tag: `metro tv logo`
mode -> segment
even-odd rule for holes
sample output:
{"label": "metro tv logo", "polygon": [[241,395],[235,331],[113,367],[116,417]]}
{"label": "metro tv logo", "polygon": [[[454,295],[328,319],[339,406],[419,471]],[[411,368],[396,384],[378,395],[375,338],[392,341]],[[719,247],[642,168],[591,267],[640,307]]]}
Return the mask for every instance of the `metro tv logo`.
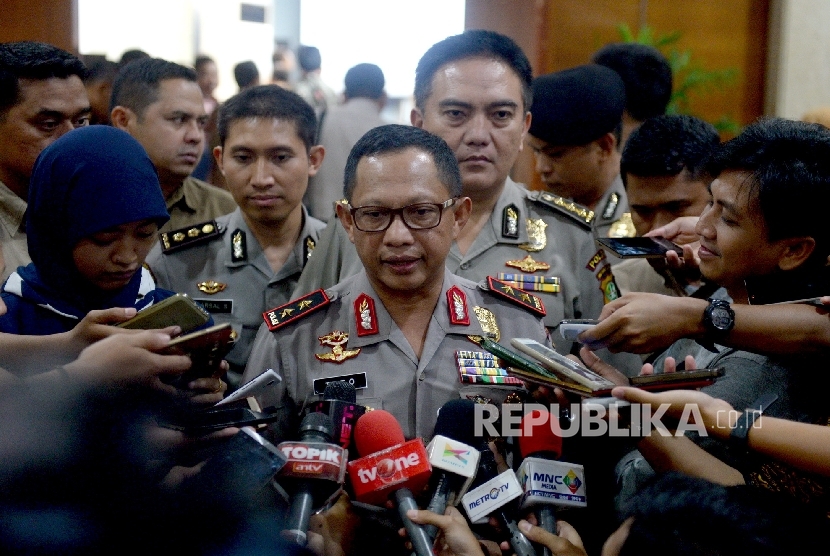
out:
{"label": "metro tv logo", "polygon": [[467,464],[467,459],[464,457],[470,454],[469,450],[461,449],[453,449],[450,444],[445,444],[443,455],[446,458],[454,458],[458,460],[465,465]]}
{"label": "metro tv logo", "polygon": [[533,473],[533,480],[542,483],[552,483],[558,485],[565,485],[574,495],[583,483],[574,472],[572,469],[567,475],[552,475],[544,473]]}

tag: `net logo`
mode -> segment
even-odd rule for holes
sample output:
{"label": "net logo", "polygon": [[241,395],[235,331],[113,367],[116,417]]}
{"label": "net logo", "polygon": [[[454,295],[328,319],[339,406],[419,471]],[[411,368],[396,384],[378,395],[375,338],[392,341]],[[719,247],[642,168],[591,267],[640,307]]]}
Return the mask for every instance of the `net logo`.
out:
{"label": "net logo", "polygon": [[467,459],[463,456],[469,456],[469,450],[459,449],[453,449],[449,444],[445,444],[443,456],[446,458],[454,458],[458,460],[465,465],[467,464]]}

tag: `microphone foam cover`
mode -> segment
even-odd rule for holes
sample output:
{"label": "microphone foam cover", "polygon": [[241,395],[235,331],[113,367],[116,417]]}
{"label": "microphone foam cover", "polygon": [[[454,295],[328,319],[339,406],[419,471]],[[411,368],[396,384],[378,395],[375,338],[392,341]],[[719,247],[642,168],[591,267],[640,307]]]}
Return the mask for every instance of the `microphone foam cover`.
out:
{"label": "microphone foam cover", "polygon": [[334,426],[330,417],[323,413],[312,412],[307,414],[303,419],[300,426],[299,431],[301,437],[310,432],[321,434],[327,438],[326,442],[330,442],[334,436]]}
{"label": "microphone foam cover", "polygon": [[323,396],[323,400],[336,400],[351,403],[356,403],[356,391],[353,385],[346,381],[335,381],[327,383]]}
{"label": "microphone foam cover", "polygon": [[[561,456],[562,446],[561,430],[558,421],[552,417],[548,411],[534,409],[523,417],[521,423],[521,433],[518,439],[520,451],[523,458],[535,453],[546,452],[555,454],[554,458]],[[529,418],[538,421],[542,418],[540,423],[530,423]]]}
{"label": "microphone foam cover", "polygon": [[358,454],[362,457],[406,442],[401,426],[392,414],[384,410],[374,410],[366,413],[359,418],[355,426],[354,439]]}
{"label": "microphone foam cover", "polygon": [[476,446],[476,438],[474,434],[474,423],[475,401],[464,399],[453,399],[444,404],[439,411],[434,431],[434,435],[441,435],[472,446]]}

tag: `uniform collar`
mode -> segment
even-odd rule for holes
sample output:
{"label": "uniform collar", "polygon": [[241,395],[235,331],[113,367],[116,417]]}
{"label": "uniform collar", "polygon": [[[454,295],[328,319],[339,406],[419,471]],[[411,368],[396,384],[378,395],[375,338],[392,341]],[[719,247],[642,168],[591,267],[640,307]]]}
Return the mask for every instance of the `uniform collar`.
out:
{"label": "uniform collar", "polygon": [[[620,175],[617,175],[615,179],[597,204],[594,211],[595,215],[595,221],[610,222],[619,219],[623,212],[627,211],[627,199],[623,182]],[[616,201],[611,197],[616,195]],[[606,217],[606,211],[611,213]]]}
{"label": "uniform collar", "polygon": [[[505,182],[504,188],[493,210],[490,220],[490,224],[498,243],[515,244],[517,245],[528,242],[526,223],[527,216],[525,208],[525,203],[526,191],[508,176]],[[502,233],[506,210],[512,205],[518,213],[518,238],[507,237]]]}
{"label": "uniform collar", "polygon": [[182,209],[191,213],[196,213],[198,207],[195,207],[188,203],[188,193],[192,199],[194,185],[190,176],[184,179],[181,186],[166,200],[166,205],[169,212],[173,207],[178,205]]}
{"label": "uniform collar", "polygon": [[0,181],[0,224],[6,231],[9,237],[12,237],[21,231],[26,231],[22,229],[24,216],[27,206],[27,202],[21,198]]}

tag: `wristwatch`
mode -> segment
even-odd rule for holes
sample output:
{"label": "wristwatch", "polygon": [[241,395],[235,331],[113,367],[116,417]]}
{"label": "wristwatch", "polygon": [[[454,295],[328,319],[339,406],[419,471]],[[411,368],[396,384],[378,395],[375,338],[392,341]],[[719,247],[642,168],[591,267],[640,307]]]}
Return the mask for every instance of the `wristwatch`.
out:
{"label": "wristwatch", "polygon": [[701,345],[715,352],[714,343],[723,339],[734,326],[735,313],[731,308],[729,302],[723,299],[709,298],[709,304],[704,311],[703,316],[703,323],[706,333],[704,340]]}

